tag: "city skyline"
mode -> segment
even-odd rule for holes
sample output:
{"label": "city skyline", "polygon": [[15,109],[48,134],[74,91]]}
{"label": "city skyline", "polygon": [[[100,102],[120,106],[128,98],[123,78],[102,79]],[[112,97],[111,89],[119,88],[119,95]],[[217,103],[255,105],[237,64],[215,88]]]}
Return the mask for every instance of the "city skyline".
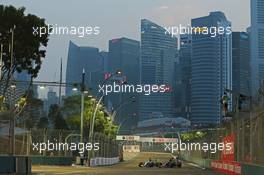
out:
{"label": "city skyline", "polygon": [[[108,40],[115,38],[126,37],[131,39],[140,40],[140,19],[146,18],[151,20],[162,26],[170,26],[187,25],[191,23],[191,19],[196,17],[208,15],[209,11],[216,11],[220,10],[224,12],[232,24],[234,31],[245,31],[250,23],[249,0],[234,0],[231,2],[226,0],[219,2],[214,2],[207,0],[200,2],[193,1],[192,3],[186,2],[182,0],[174,1],[167,0],[165,1],[151,1],[147,0],[143,1],[124,2],[120,1],[88,1],[79,1],[79,4],[68,2],[61,8],[59,8],[62,2],[63,1],[58,1],[50,3],[39,1],[30,2],[26,1],[10,0],[4,0],[2,4],[9,5],[13,5],[16,7],[26,7],[26,13],[31,13],[36,14],[46,19],[48,23],[52,24],[69,25],[100,25],[102,30],[100,35],[86,38],[82,38],[66,36],[51,36],[48,45],[47,52],[47,56],[43,63],[43,67],[37,80],[47,80],[52,77],[53,81],[59,81],[59,72],[60,58],[63,58],[63,79],[65,82],[66,63],[68,50],[68,43],[71,40],[78,45],[95,47],[107,51]],[[68,13],[70,9],[78,6],[79,11],[69,15]],[[95,15],[97,14],[93,7],[99,7],[103,9],[100,13],[100,15]],[[232,8],[238,3],[240,4],[240,9]],[[121,25],[126,21],[131,21],[125,25]],[[118,6],[118,12],[114,11]],[[121,11],[123,15],[118,15]],[[127,6],[131,7],[127,10]],[[48,70],[44,68],[49,68],[49,72]],[[137,9],[135,14],[135,8]],[[109,17],[111,13],[111,19]]]}
{"label": "city skyline", "polygon": [[[149,84],[158,83],[165,83],[170,86],[173,86],[173,64],[178,58],[176,52],[179,50],[177,36],[173,39],[169,34],[166,34],[166,25],[164,25],[155,21],[147,19],[141,19],[141,31],[137,32],[141,34],[140,40],[141,44],[141,83],[151,83]],[[66,76],[66,82],[69,83],[77,82],[83,68],[88,70],[85,82],[91,83],[92,72],[97,72],[99,68],[94,68],[94,66],[99,66],[101,71],[105,71],[104,66],[97,58],[101,57],[99,54],[101,49],[95,46],[80,46],[77,41],[73,41],[70,38],[69,43],[67,67]],[[149,103],[150,98],[145,97],[140,99],[140,116],[145,116],[141,119],[147,119],[151,112],[158,115],[158,108],[154,107],[164,103],[164,106],[159,108],[160,115],[166,115],[173,117],[176,109],[173,109],[173,100],[171,95],[163,94],[162,97],[157,96],[151,100],[153,103],[152,107],[146,107],[150,105],[143,105]],[[217,110],[217,115],[220,121],[221,111],[220,104],[218,104],[223,93],[223,88],[231,86],[227,84],[233,80],[225,79],[232,71],[228,71],[219,77],[224,76],[223,80],[220,81],[225,83],[224,84],[217,82],[211,82],[216,84],[217,89],[220,89],[216,98],[217,103],[216,103],[213,111]],[[198,26],[203,26],[204,23],[206,27],[214,26],[219,26],[218,22],[223,22],[222,18],[226,19],[224,12],[218,11],[210,11],[205,15],[215,16],[215,23],[208,25],[206,21],[202,22]],[[220,24],[225,27],[232,25],[231,20]],[[204,89],[200,89],[199,92],[193,91],[191,95],[195,97],[194,93],[199,96]],[[193,27],[193,19],[199,20],[204,17],[197,16],[190,20]],[[71,87],[66,90],[66,95],[72,94]],[[221,60],[220,64],[226,65],[225,61]],[[201,105],[196,105],[198,112]],[[170,8],[168,7],[162,6],[163,10]],[[213,67],[218,65],[220,63],[214,63]],[[192,107],[196,107],[195,106],[192,100]],[[147,29],[149,24],[152,28]],[[99,74],[96,79],[100,80]],[[94,82],[93,86],[99,84]],[[171,26],[178,26],[176,23]],[[152,37],[158,39],[154,41]],[[200,77],[201,82],[204,77]],[[213,56],[218,59],[217,55]],[[221,87],[217,87],[219,83]],[[204,98],[207,99],[209,95]],[[144,32],[146,32],[146,38]],[[214,42],[210,44],[216,44]],[[224,49],[227,46],[223,46]],[[204,48],[206,52],[207,48]],[[229,50],[227,53],[231,53]],[[195,52],[197,55],[199,52]],[[225,69],[220,71],[226,71]],[[218,79],[218,76],[214,77]],[[231,49],[229,46],[228,44],[228,48]],[[192,66],[192,68],[197,69]],[[204,110],[201,115],[203,115]]]}
{"label": "city skyline", "polygon": [[139,175],[176,174],[213,175],[217,174],[264,175],[264,0],[126,0],[77,0],[73,1],[57,0],[1,0],[0,7],[0,160],[0,174],[94,174]]}

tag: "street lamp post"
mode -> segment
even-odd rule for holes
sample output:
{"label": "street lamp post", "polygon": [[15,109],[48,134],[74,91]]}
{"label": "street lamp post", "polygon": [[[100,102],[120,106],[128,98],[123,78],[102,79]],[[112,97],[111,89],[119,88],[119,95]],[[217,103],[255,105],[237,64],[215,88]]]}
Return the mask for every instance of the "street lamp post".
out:
{"label": "street lamp post", "polygon": [[84,120],[83,122],[84,118],[84,99],[85,83],[85,71],[83,68],[82,76],[81,91],[81,115],[80,130],[80,142],[83,143],[83,126]]}
{"label": "street lamp post", "polygon": [[[112,118],[111,119],[113,123],[115,120],[115,118],[120,109],[124,106],[130,103],[128,100],[137,98],[134,96],[130,96],[130,97],[125,99],[125,100],[118,105],[117,104],[116,110],[113,111],[111,116]],[[131,102],[133,103],[137,101],[133,100]]]}
{"label": "street lamp post", "polygon": [[[101,97],[99,99],[96,105],[95,109],[93,113],[92,120],[90,122],[90,127],[88,141],[92,143],[93,141],[93,137],[94,129],[95,119],[97,112],[98,109],[100,104],[103,99],[105,95],[104,92]],[[105,84],[109,79],[113,77],[114,74],[110,74],[110,76],[109,76],[104,80],[103,84]],[[121,70],[117,70],[115,73],[115,74],[120,76],[121,74],[122,76],[122,72]],[[90,160],[91,156],[91,151],[89,155],[88,153],[88,160]]]}
{"label": "street lamp post", "polygon": [[[102,95],[99,100],[97,104],[96,103],[96,107],[93,114],[92,119],[90,122],[90,128],[89,132],[88,141],[91,143],[93,143],[93,138],[94,126],[96,114],[100,104],[104,96],[105,95]],[[89,164],[90,166],[90,160],[92,156],[93,152],[90,152],[94,150],[91,150],[88,154],[88,158]]]}
{"label": "street lamp post", "polygon": [[[12,137],[11,142],[11,155],[15,155],[15,127],[16,123],[15,118],[15,114],[14,114],[11,112],[11,139]],[[11,40],[10,57],[10,72],[11,70],[13,65],[14,59],[14,32],[16,26],[14,24],[13,28],[10,29],[11,35]],[[15,89],[15,87],[12,87],[10,88]],[[13,105],[9,107],[13,108],[12,107]],[[12,97],[11,100],[12,102]]]}
{"label": "street lamp post", "polygon": [[117,130],[117,134],[118,134],[120,130],[123,125],[128,119],[129,118],[124,119],[119,125]]}
{"label": "street lamp post", "polygon": [[[15,121],[16,117],[14,113],[13,115],[13,112],[9,113],[11,114],[11,118],[10,122],[11,128],[10,126],[11,131],[10,129],[11,140],[9,141],[11,141],[10,145],[11,145],[10,149],[11,149],[10,153],[11,155],[15,155],[15,131],[16,119]],[[16,87],[11,85],[11,88],[13,92],[9,95],[11,95],[10,102],[10,108],[12,109],[14,105],[12,101],[13,99],[13,94],[15,94],[15,89]]]}
{"label": "street lamp post", "polygon": [[[129,119],[131,118],[128,118],[130,117],[126,118],[118,125],[117,134],[119,134],[119,132],[124,123]],[[134,117],[137,115],[134,113],[133,116]],[[134,102],[136,101],[131,101]]]}
{"label": "street lamp post", "polygon": [[[68,135],[65,139],[64,143],[68,143],[68,139],[73,136],[82,136],[80,134],[76,134],[72,133]],[[65,149],[64,157],[65,156],[66,158],[67,154],[67,150]]]}
{"label": "street lamp post", "polygon": [[10,53],[11,61],[10,68],[12,68],[13,64],[13,60],[14,62],[13,58],[14,54],[13,55],[14,49],[14,31],[16,26],[14,26],[14,27],[10,29],[11,35],[11,44]]}
{"label": "street lamp post", "polygon": [[[94,129],[94,123],[97,111],[100,104],[103,99],[104,95],[105,96],[104,92],[98,101],[98,104],[97,102],[96,107],[94,111],[90,125],[89,140],[90,142],[91,140],[93,135]],[[105,79],[103,83],[104,84],[111,78],[112,78],[114,74],[110,74],[110,76]],[[115,74],[118,75],[122,75],[122,71],[121,70],[117,70]]]}
{"label": "street lamp post", "polygon": [[96,105],[95,111],[94,111],[91,124],[90,128],[89,137],[89,141],[93,142],[92,141],[92,138],[94,130],[94,126],[96,114],[100,104],[104,96],[103,94]]}
{"label": "street lamp post", "polygon": [[3,59],[3,45],[1,42],[0,47],[0,79],[2,77],[2,73]]}

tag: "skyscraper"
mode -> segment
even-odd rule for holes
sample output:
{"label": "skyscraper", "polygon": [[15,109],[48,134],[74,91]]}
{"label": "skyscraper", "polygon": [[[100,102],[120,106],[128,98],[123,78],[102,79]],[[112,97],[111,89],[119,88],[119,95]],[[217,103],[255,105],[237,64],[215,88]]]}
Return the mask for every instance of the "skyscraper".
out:
{"label": "skyscraper", "polygon": [[250,47],[249,42],[250,44],[249,35],[245,32],[233,32],[232,35],[232,50],[233,70],[233,74],[232,72],[233,78],[233,90],[235,93],[239,93],[248,96],[250,96]]}
{"label": "skyscraper", "polygon": [[28,73],[27,71],[23,71],[19,73],[17,72],[14,73],[14,79],[18,81],[22,81],[21,82],[16,84],[16,92],[21,95],[18,96],[20,96],[29,90],[32,90],[35,98],[39,98],[38,97],[37,85],[32,84],[31,87],[29,87],[31,79],[31,77]]}
{"label": "skyscraper", "polygon": [[102,51],[101,50],[100,54],[103,60],[103,71],[105,72],[109,72],[108,67],[109,66],[108,61],[109,61],[108,58],[108,52]]}
{"label": "skyscraper", "polygon": [[[141,22],[141,84],[148,84],[152,85],[155,84],[159,85],[164,84],[168,86],[172,87],[173,81],[174,64],[176,60],[178,55],[177,46],[177,38],[167,34],[164,28],[144,18]],[[165,93],[157,93],[149,95],[140,95],[139,116],[139,120],[144,120],[153,118],[158,117],[174,117],[173,110],[173,93],[169,92]]]}
{"label": "skyscraper", "polygon": [[264,9],[264,1],[262,0],[251,0],[251,18],[250,37],[251,57],[250,65],[251,67],[251,95],[254,96],[256,95],[260,87],[263,87],[264,83]]}
{"label": "skyscraper", "polygon": [[18,83],[16,86],[18,87],[16,88],[23,92],[27,91],[28,89],[29,83],[31,79],[31,76],[26,72],[28,71],[21,71],[23,72],[18,73],[20,72],[15,72],[14,75],[14,79],[20,81],[24,82],[22,83]]}
{"label": "skyscraper", "polygon": [[[139,84],[140,75],[139,71],[140,51],[140,42],[138,41],[126,38],[116,38],[118,39],[113,39],[109,41],[109,57],[108,61],[109,65],[108,68],[109,72],[114,73],[118,70],[121,70],[122,74],[125,78],[127,84],[131,85],[135,85]],[[132,124],[132,120],[133,121],[136,121],[135,118],[133,120],[132,118],[135,117],[138,112],[137,104],[138,100],[137,98],[137,94],[127,93],[114,93],[109,95],[109,100],[110,104],[116,112],[115,122],[120,123],[127,119],[128,121],[129,117],[131,122],[125,122]],[[133,103],[131,97],[135,95],[135,102]]]}
{"label": "skyscraper", "polygon": [[[98,84],[103,81],[103,71],[104,67],[103,62],[103,58],[101,54],[100,53],[98,48],[90,47],[80,47],[70,41],[69,45],[68,56],[67,66],[66,73],[66,83],[81,83],[82,71],[84,68],[85,70],[85,84],[90,88],[92,88],[92,92],[95,96],[96,95],[98,91]],[[72,87],[66,87],[66,96],[71,95],[75,92],[72,91]]]}
{"label": "skyscraper", "polygon": [[[232,90],[232,35],[225,32],[224,34],[217,34],[214,38],[211,33],[207,34],[201,33],[192,33],[192,46],[191,69],[191,118],[192,124],[200,124],[204,125],[211,124],[216,124],[221,122],[222,112],[220,101],[226,89]],[[192,19],[192,27],[197,27],[201,28],[205,27],[209,29],[213,27],[217,28],[221,27],[226,28],[231,26],[231,23],[225,17],[224,13],[220,12],[211,12],[208,16]],[[230,103],[232,100],[230,98]]]}
{"label": "skyscraper", "polygon": [[44,100],[44,112],[45,110],[48,114],[50,106],[56,104],[60,103],[59,102],[59,97],[58,97],[56,92],[54,91],[52,90],[54,89],[49,89],[48,93],[47,94],[47,99]]}
{"label": "skyscraper", "polygon": [[179,58],[179,62],[176,63],[175,68],[175,74],[174,72],[175,78],[175,85],[174,89],[175,95],[175,101],[176,115],[179,116],[189,119],[190,105],[190,90],[191,70],[191,36],[190,34],[180,35],[180,43]]}

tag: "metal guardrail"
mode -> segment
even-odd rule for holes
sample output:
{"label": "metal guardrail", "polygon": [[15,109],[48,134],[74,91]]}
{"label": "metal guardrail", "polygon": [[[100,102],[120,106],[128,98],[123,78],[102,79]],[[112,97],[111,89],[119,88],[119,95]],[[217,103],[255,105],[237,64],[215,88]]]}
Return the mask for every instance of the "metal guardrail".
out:
{"label": "metal guardrail", "polygon": [[[235,119],[225,124],[220,128],[224,127],[224,130],[209,130],[205,131],[206,135],[202,138],[193,140],[190,142],[201,143],[220,143],[224,137],[232,134],[235,136],[234,149],[234,161],[241,163],[248,164],[254,164],[260,166],[264,166],[264,150],[263,152],[264,144],[264,111],[257,111],[259,112],[243,113],[237,113]],[[221,152],[217,150],[217,153],[212,153],[192,150],[187,153],[193,158],[201,159],[205,159],[220,160],[221,158]]]}

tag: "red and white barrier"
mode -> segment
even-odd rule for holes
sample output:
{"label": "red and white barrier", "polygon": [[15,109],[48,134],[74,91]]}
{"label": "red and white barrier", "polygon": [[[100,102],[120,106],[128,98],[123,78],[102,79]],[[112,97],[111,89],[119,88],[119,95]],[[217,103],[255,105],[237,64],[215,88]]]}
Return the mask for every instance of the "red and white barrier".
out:
{"label": "red and white barrier", "polygon": [[241,175],[241,164],[237,162],[229,161],[215,160],[211,162],[211,167],[217,171],[223,173],[230,175]]}

